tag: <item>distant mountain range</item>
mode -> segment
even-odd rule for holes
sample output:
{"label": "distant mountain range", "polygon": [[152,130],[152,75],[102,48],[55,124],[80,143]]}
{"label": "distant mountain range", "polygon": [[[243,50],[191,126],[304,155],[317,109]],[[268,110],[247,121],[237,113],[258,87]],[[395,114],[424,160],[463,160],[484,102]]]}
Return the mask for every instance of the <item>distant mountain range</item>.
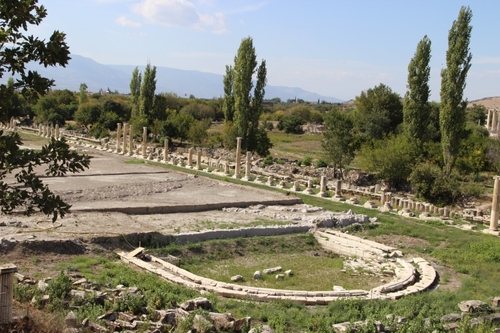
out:
{"label": "distant mountain range", "polygon": [[[106,65],[100,64],[89,58],[77,55],[71,53],[71,59],[66,67],[46,67],[30,64],[28,68],[37,70],[41,75],[55,80],[55,89],[68,89],[72,91],[78,91],[81,83],[85,83],[90,91],[95,92],[108,89],[126,94],[130,92],[129,86],[134,66],[130,65]],[[192,95],[198,98],[215,98],[223,96],[223,75],[191,70],[183,70],[157,66],[157,83],[156,92],[175,93],[180,96],[188,96]],[[295,87],[287,87],[267,85],[265,99],[272,99],[277,97],[284,101],[297,98],[307,101],[323,101],[335,103],[343,102],[342,100],[328,96],[324,96]],[[144,66],[138,66],[140,71],[144,72]],[[5,81],[9,78],[4,76],[1,80]]]}

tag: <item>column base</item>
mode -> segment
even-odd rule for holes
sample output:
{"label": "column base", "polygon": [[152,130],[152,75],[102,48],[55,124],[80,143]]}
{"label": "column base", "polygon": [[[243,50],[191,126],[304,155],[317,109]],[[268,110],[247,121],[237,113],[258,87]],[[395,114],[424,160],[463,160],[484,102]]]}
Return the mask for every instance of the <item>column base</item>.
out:
{"label": "column base", "polygon": [[500,232],[499,230],[485,229],[481,231],[484,232],[482,233],[498,236],[500,236]]}

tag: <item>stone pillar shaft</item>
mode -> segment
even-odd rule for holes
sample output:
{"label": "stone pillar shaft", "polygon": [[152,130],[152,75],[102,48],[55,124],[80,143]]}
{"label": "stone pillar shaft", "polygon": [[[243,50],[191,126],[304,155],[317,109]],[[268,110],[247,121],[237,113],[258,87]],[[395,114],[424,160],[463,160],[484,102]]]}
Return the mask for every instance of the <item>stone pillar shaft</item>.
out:
{"label": "stone pillar shaft", "polygon": [[129,155],[132,156],[134,152],[133,139],[133,127],[131,124],[129,127]]}
{"label": "stone pillar shaft", "polygon": [[252,155],[251,152],[247,151],[246,156],[246,161],[245,176],[245,180],[249,180],[251,179],[250,175],[251,169],[251,159]]}
{"label": "stone pillar shaft", "polygon": [[199,150],[197,152],[197,170],[202,170],[201,163],[202,152],[203,151]]}
{"label": "stone pillar shaft", "polygon": [[494,180],[494,190],[492,200],[491,216],[489,229],[492,230],[497,230],[498,226],[498,220],[499,214],[498,210],[499,208],[500,190],[500,177],[495,175]]}
{"label": "stone pillar shaft", "polygon": [[143,127],[143,131],[142,144],[142,153],[143,157],[146,157],[146,151],[147,135],[147,127]]}
{"label": "stone pillar shaft", "polygon": [[164,141],[164,154],[163,159],[166,163],[168,159],[168,148],[169,150],[168,143],[168,139],[165,138]]}
{"label": "stone pillar shaft", "polygon": [[0,323],[8,323],[12,321],[13,295],[14,285],[13,287],[14,276],[17,271],[17,267],[12,264],[7,264],[3,265],[0,265]]}
{"label": "stone pillar shaft", "polygon": [[188,167],[192,167],[192,160],[193,156],[194,148],[193,149],[192,147],[188,149]]}
{"label": "stone pillar shaft", "polygon": [[235,159],[235,173],[234,177],[237,178],[239,178],[240,172],[240,167],[241,149],[241,142],[242,138],[237,136],[236,158]]}
{"label": "stone pillar shaft", "polygon": [[116,152],[119,152],[120,150],[120,142],[121,132],[121,128],[122,124],[120,123],[118,123],[117,126],[116,143]]}
{"label": "stone pillar shaft", "polygon": [[490,129],[490,123],[492,110],[490,109],[489,108],[487,115],[486,127],[489,131]]}
{"label": "stone pillar shaft", "polygon": [[127,143],[126,137],[127,135],[127,125],[125,122],[123,125],[123,136],[122,153],[124,154],[126,153]]}

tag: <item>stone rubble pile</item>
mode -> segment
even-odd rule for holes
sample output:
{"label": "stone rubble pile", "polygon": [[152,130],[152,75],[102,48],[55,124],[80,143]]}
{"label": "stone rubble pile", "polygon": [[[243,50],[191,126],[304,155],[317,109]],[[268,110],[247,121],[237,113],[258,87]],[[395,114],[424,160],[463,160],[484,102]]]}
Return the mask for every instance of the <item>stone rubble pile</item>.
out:
{"label": "stone rubble pile", "polygon": [[[236,318],[230,313],[216,313],[209,299],[202,297],[198,297],[187,301],[175,307],[164,309],[159,309],[142,308],[138,314],[117,311],[105,313],[99,316],[95,322],[85,318],[81,323],[77,323],[75,315],[70,311],[66,318],[66,332],[142,332],[159,333],[171,330],[189,317],[192,317],[192,329],[198,332],[241,332],[247,330],[251,327],[251,317]],[[78,274],[68,274],[74,288],[68,293],[74,304],[79,304],[85,300],[92,299],[97,304],[102,305],[106,302],[114,303],[128,295],[133,295],[137,297],[143,297],[143,292],[136,287],[127,287],[120,285],[113,288],[107,288],[95,284]],[[15,273],[19,284],[35,286],[42,292],[46,292],[50,279],[38,280]],[[31,303],[42,307],[50,303],[50,297],[47,293],[39,299],[33,298]],[[198,314],[197,309],[205,310],[206,315]],[[73,310],[79,305],[72,305]],[[256,326],[259,330],[261,326]]]}

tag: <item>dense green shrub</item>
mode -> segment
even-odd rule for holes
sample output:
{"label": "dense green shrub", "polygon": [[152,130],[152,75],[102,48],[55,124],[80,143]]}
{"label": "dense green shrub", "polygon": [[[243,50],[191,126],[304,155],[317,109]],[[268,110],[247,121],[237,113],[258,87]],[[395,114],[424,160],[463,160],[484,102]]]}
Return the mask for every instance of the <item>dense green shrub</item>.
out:
{"label": "dense green shrub", "polygon": [[315,167],[318,168],[324,168],[328,166],[327,162],[326,161],[322,159],[318,159],[315,164]]}
{"label": "dense green shrub", "polygon": [[461,195],[460,186],[457,178],[454,174],[446,176],[440,168],[434,165],[427,163],[421,163],[416,166],[408,178],[417,197],[424,199],[432,203],[440,205],[447,205],[454,204]]}
{"label": "dense green shrub", "polygon": [[307,166],[311,166],[312,164],[312,157],[308,155],[306,156],[305,156],[301,162],[302,165]]}

